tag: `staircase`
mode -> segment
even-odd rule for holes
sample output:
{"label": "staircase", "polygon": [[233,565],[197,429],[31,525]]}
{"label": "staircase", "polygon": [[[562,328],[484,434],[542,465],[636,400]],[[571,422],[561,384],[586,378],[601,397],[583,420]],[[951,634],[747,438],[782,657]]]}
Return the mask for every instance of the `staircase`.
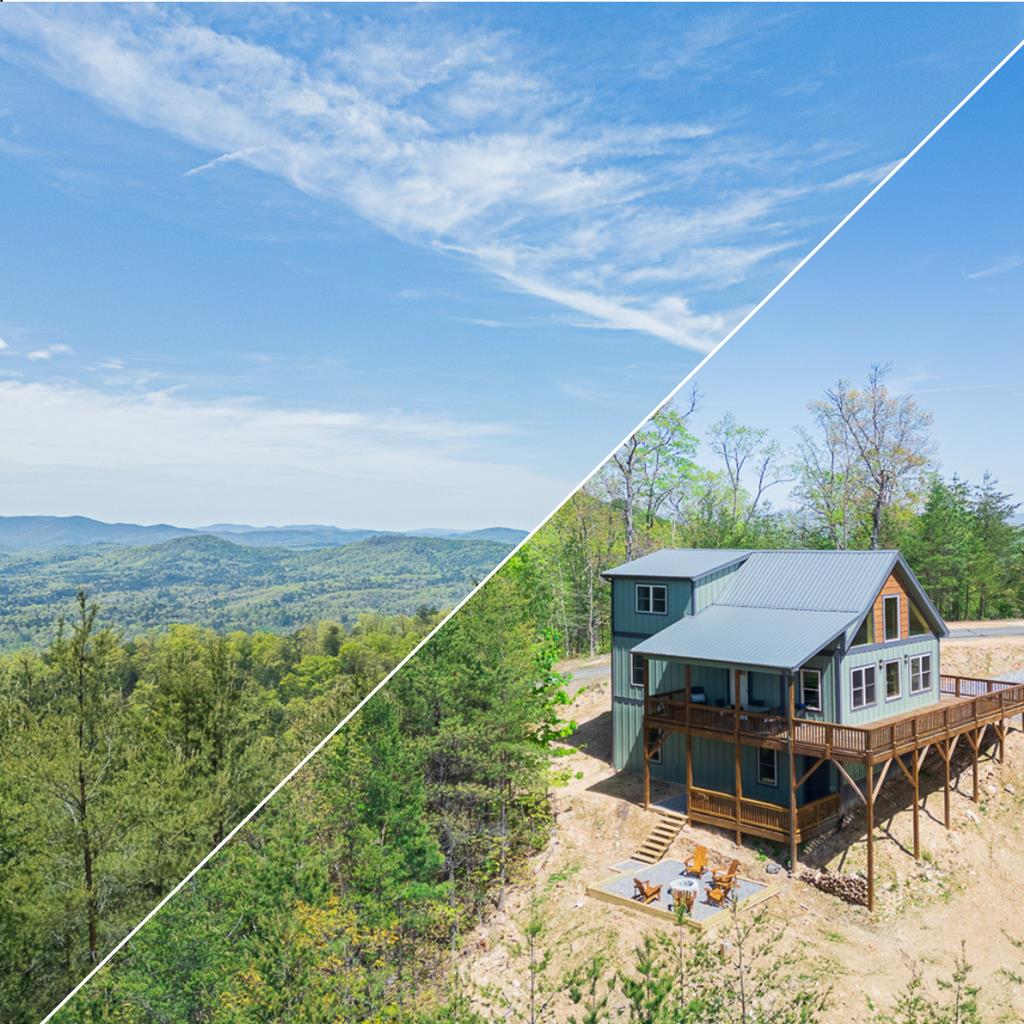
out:
{"label": "staircase", "polygon": [[640,846],[632,855],[633,859],[646,864],[652,864],[661,860],[686,823],[686,817],[676,812],[670,811],[661,811],[659,820]]}

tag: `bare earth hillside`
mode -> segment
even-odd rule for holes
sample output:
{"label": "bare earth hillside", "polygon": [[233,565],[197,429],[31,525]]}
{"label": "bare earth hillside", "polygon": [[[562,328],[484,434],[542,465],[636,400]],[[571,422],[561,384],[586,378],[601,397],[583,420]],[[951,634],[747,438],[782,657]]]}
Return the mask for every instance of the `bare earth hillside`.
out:
{"label": "bare earth hillside", "polygon": [[[836,1024],[870,1019],[869,1002],[886,1009],[917,969],[928,980],[946,976],[963,942],[974,971],[971,979],[981,986],[985,1021],[1024,1020],[1024,912],[1024,868],[1021,815],[1024,810],[1024,738],[1018,718],[1008,736],[1006,763],[981,762],[981,803],[971,801],[971,773],[966,761],[952,802],[953,830],[943,828],[941,771],[929,760],[923,770],[922,864],[913,861],[909,788],[891,772],[876,804],[877,909],[873,916],[780,873],[781,893],[766,906],[786,923],[785,939],[832,979],[833,995],[826,1019]],[[492,1007],[506,999],[521,1006],[529,975],[522,927],[531,907],[545,922],[541,945],[554,953],[543,978],[556,990],[563,970],[601,948],[609,949],[608,969],[629,964],[633,949],[648,929],[671,928],[632,910],[613,907],[585,895],[587,886],[612,874],[611,865],[628,857],[658,818],[640,807],[640,779],[616,774],[611,767],[608,659],[604,657],[564,665],[582,691],[570,714],[579,723],[569,756],[560,764],[572,778],[555,793],[557,821],[552,840],[513,887],[503,908],[476,930],[459,954],[461,974],[489,994]],[[941,669],[946,673],[992,677],[1024,669],[1024,635],[944,640]],[[739,856],[744,875],[764,879],[770,859],[784,851],[749,839],[740,850],[725,832],[687,825],[666,856],[680,858],[689,854],[695,841],[708,846],[717,862]],[[802,864],[851,873],[865,867],[863,816],[857,813],[838,835],[819,838],[801,852]],[[564,994],[552,992],[544,1020],[565,1022],[578,1013]]]}

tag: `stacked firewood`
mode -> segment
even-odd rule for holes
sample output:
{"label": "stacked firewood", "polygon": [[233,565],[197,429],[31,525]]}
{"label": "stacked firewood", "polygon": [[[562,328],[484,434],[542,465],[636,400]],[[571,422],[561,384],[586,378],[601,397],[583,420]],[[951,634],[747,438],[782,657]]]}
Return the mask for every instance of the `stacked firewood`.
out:
{"label": "stacked firewood", "polygon": [[818,870],[805,870],[799,876],[801,880],[831,895],[836,896],[850,904],[866,906],[868,901],[868,887],[867,878],[861,873],[849,875],[830,872],[826,867]]}

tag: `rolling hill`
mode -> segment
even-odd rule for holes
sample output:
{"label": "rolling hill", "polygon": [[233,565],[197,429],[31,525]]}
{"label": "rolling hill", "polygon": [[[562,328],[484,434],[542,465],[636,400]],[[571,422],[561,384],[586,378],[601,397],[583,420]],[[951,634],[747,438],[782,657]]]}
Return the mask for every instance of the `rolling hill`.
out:
{"label": "rolling hill", "polygon": [[193,528],[166,524],[142,525],[131,523],[109,523],[83,516],[0,516],[0,551],[41,550],[102,544],[136,546],[156,543],[180,537],[199,536],[218,537],[241,545],[261,547],[314,548],[342,546],[377,536],[413,536],[489,540],[513,545],[526,536],[526,532],[501,526],[467,531],[428,529],[400,533],[360,528],[347,528],[317,524],[254,527],[250,525],[225,523]]}
{"label": "rolling hill", "polygon": [[132,546],[124,542],[0,551],[0,649],[42,644],[51,639],[58,614],[68,609],[79,586],[101,602],[103,621],[121,628],[129,635],[179,622],[197,623],[223,629],[288,631],[319,618],[351,623],[362,612],[411,613],[424,604],[438,609],[456,602],[510,550],[511,544],[485,539],[377,534],[343,544],[313,548],[242,543],[237,538],[188,532],[156,543]]}

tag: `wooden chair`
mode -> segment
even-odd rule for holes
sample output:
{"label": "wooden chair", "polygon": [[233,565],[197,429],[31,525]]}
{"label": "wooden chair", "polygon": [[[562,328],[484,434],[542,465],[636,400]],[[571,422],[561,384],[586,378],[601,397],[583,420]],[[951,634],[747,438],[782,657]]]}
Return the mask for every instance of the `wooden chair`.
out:
{"label": "wooden chair", "polygon": [[662,888],[662,884],[648,883],[639,878],[634,878],[634,894],[633,898],[641,901],[645,905],[649,904],[661,896]]}
{"label": "wooden chair", "polygon": [[712,873],[712,885],[719,888],[724,887],[727,889],[731,888],[735,880],[739,866],[738,860],[734,859],[726,870],[715,869]]}
{"label": "wooden chair", "polygon": [[692,856],[685,861],[685,872],[688,874],[699,876],[707,869],[708,857],[708,852],[706,848],[698,844],[694,849]]}
{"label": "wooden chair", "polygon": [[708,889],[706,894],[708,902],[720,906],[722,906],[729,895],[732,887],[730,884],[723,886],[717,886]]}

